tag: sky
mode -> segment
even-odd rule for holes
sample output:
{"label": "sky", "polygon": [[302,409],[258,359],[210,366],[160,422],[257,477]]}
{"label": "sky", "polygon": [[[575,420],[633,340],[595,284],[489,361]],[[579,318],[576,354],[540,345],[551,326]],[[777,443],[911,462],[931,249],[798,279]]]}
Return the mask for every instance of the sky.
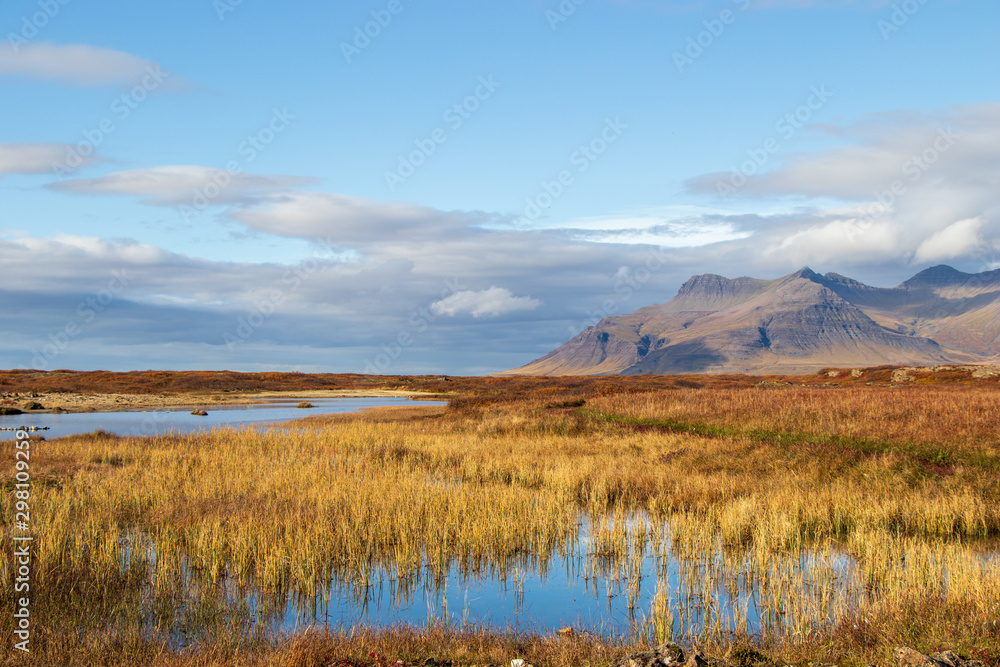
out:
{"label": "sky", "polygon": [[942,262],[969,273],[1000,268],[1000,3],[992,0],[366,0],[351,1],[178,0],[168,3],[98,3],[91,0],[6,0],[0,14],[0,367],[92,370],[205,369],[479,375],[527,364],[603,318],[667,300],[695,273],[775,278],[807,266],[887,288]]}

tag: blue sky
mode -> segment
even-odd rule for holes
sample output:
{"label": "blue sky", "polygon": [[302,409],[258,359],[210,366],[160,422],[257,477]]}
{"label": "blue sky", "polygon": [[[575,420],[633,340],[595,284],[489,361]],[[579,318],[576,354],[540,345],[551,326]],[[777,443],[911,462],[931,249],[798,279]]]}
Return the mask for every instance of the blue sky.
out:
{"label": "blue sky", "polygon": [[807,265],[889,287],[932,264],[947,263],[966,271],[995,269],[1000,177],[1000,5],[990,0],[679,0],[507,0],[500,2],[365,1],[348,3],[182,0],[154,5],[58,0],[11,0],[0,11],[0,84],[5,102],[0,137],[0,303],[3,307],[0,366],[41,368],[204,368],[476,374],[516,367],[539,356],[599,318],[668,300],[692,273],[777,277]]}

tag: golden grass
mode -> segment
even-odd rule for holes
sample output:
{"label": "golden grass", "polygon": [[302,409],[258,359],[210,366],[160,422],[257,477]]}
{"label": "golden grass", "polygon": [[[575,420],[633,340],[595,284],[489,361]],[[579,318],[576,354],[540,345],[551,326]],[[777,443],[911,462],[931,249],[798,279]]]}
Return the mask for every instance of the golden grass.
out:
{"label": "golden grass", "polygon": [[794,386],[662,391],[639,395],[598,397],[588,402],[590,408],[633,419],[657,421],[677,427],[698,425],[753,437],[772,437],[776,434],[848,445],[862,450],[880,448],[925,452],[932,450],[955,455],[944,459],[940,463],[961,462],[961,456],[972,457],[972,462],[995,471],[1000,465],[1000,411],[1000,391],[993,384],[979,387],[903,385],[899,386],[845,387]]}
{"label": "golden grass", "polygon": [[[994,387],[821,388],[686,388],[614,395],[597,379],[588,395],[586,385],[503,400],[459,399],[449,411],[430,407],[301,420],[302,432],[217,431],[208,434],[137,439],[101,435],[79,436],[36,445],[32,466],[32,505],[39,615],[38,650],[54,660],[74,656],[100,663],[102,651],[125,651],[136,664],[322,664],[327,651],[336,658],[364,661],[367,650],[412,660],[430,655],[474,662],[507,662],[516,647],[546,664],[599,664],[646,640],[681,639],[720,650],[751,639],[774,658],[886,662],[897,644],[942,644],[959,650],[1000,649],[1000,564],[983,556],[1000,532]],[[363,597],[376,571],[394,572],[403,603],[423,584],[438,586],[455,567],[467,574],[545,569],[553,557],[572,551],[580,537],[580,513],[591,521],[585,571],[622,578],[635,618],[635,634],[624,642],[599,639],[556,640],[490,630],[436,629],[320,634],[278,640],[260,623],[281,616],[288,600],[308,605],[336,582]],[[1,445],[3,482],[13,477],[12,444]],[[3,494],[3,532],[9,534],[14,499]],[[659,568],[659,584],[641,578],[647,557]],[[658,590],[650,609],[638,603],[643,585]],[[0,577],[11,580],[9,540],[0,563]],[[178,647],[186,642],[199,648],[188,663]],[[762,626],[749,638],[749,622],[759,612]],[[0,633],[10,633],[10,618],[0,616]],[[12,607],[12,593],[5,587],[0,604]]]}

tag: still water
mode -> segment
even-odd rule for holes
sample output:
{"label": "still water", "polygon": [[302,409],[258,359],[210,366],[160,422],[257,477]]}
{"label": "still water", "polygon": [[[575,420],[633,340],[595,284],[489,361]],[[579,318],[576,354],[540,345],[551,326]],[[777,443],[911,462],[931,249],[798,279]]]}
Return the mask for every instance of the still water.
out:
{"label": "still water", "polygon": [[[252,404],[215,406],[206,406],[207,416],[190,415],[191,408],[151,411],[98,412],[92,413],[42,413],[0,416],[0,428],[35,427],[49,429],[36,432],[48,439],[102,430],[122,436],[150,436],[171,432],[182,434],[222,427],[259,426],[290,421],[311,415],[352,412],[371,407],[399,406],[413,403],[412,399],[404,397],[353,397],[349,398],[299,398],[263,399]],[[13,439],[13,431],[0,431],[0,440]],[[309,401],[314,407],[309,410],[295,407],[302,401]],[[444,405],[444,402],[421,401],[418,405]]]}
{"label": "still water", "polygon": [[[785,557],[762,568],[752,555],[711,550],[693,558],[674,551],[668,534],[658,548],[649,543],[626,556],[608,559],[594,554],[593,522],[581,516],[581,533],[568,549],[539,558],[525,555],[506,567],[469,567],[455,561],[442,580],[429,575],[410,582],[377,567],[364,582],[335,579],[316,597],[289,594],[282,604],[255,598],[251,603],[257,619],[291,632],[315,626],[333,628],[450,625],[460,627],[468,625],[548,633],[567,627],[603,637],[668,634],[675,637],[696,635],[711,626],[718,631],[749,631],[753,633],[831,622],[867,597],[855,560],[838,550],[812,550]],[[649,519],[634,516],[629,522],[642,523]]]}

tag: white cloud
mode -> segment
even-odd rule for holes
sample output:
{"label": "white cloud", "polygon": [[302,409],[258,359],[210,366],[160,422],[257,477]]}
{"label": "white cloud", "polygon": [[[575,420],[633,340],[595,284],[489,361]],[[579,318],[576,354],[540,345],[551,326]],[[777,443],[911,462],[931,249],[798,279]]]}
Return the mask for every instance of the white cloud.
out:
{"label": "white cloud", "polygon": [[[71,145],[59,143],[0,143],[0,177],[6,174],[36,174],[53,173],[55,164],[64,161],[68,152],[74,150]],[[81,158],[86,165],[92,162],[92,158]]]}
{"label": "white cloud", "polygon": [[528,310],[534,310],[540,306],[542,302],[530,297],[515,297],[511,291],[507,289],[494,286],[488,289],[479,291],[466,290],[457,292],[432,304],[431,311],[437,315],[455,316],[464,313],[468,313],[477,318],[485,316],[491,316],[495,317],[517,311]]}
{"label": "white cloud", "polygon": [[847,217],[827,221],[791,231],[788,235],[767,247],[762,254],[772,257],[780,257],[784,260],[803,265],[809,264],[879,262],[898,260],[901,254],[905,254],[899,243],[900,231],[893,221],[874,222],[853,217]]}
{"label": "white cloud", "polygon": [[545,229],[557,229],[567,231],[575,240],[600,243],[642,244],[659,246],[663,248],[692,248],[725,241],[747,238],[753,232],[740,229],[730,222],[708,221],[707,217],[718,214],[717,210],[703,207],[685,206],[674,206],[640,211],[612,216],[597,216],[580,219],[556,226],[550,226]]}
{"label": "white cloud", "polygon": [[[812,210],[770,219],[785,218],[776,230],[757,229],[746,249],[759,248],[766,256],[795,258],[798,263],[844,262],[850,264],[891,261],[929,261],[969,257],[982,247],[978,239],[996,237],[995,221],[1000,219],[1000,193],[995,186],[1000,180],[1000,103],[984,103],[922,112],[902,111],[870,115],[853,124],[824,124],[810,129],[836,142],[831,148],[789,155],[777,168],[750,179],[736,194],[745,200],[764,201],[797,197],[814,204]],[[728,179],[729,174],[706,174],[687,181],[692,192],[716,194],[716,181]],[[765,224],[766,218],[746,226]],[[982,220],[978,228],[968,220]]]}
{"label": "white cloud", "polygon": [[[1000,173],[1000,102],[952,107],[927,113],[899,112],[870,115],[855,124],[839,125],[828,124],[812,126],[811,131],[841,144],[816,151],[790,154],[779,167],[751,178],[736,194],[742,197],[785,195],[840,199],[850,201],[870,201],[899,181],[905,193],[897,198],[903,203],[915,192],[930,187],[984,187]],[[694,192],[716,194],[718,180],[728,181],[731,174],[719,172],[698,176],[687,181],[687,187]]]}
{"label": "white cloud", "polygon": [[19,76],[36,79],[49,80],[76,86],[136,85],[146,78],[151,81],[158,79],[150,89],[158,88],[169,89],[183,88],[184,83],[153,62],[122,52],[107,48],[80,44],[29,43],[16,47],[5,42],[0,44],[0,75]]}
{"label": "white cloud", "polygon": [[340,194],[316,192],[289,192],[231,212],[231,218],[255,230],[281,236],[311,239],[322,239],[334,245],[386,244],[390,246],[397,243],[410,244],[423,240],[443,239],[468,230],[489,219],[487,215],[461,212],[446,212],[415,204],[388,202]]}
{"label": "white cloud", "polygon": [[208,205],[225,205],[246,201],[252,197],[314,183],[315,179],[311,178],[277,175],[259,175],[240,173],[230,173],[225,170],[192,165],[163,166],[116,172],[92,179],[74,179],[52,184],[48,188],[55,190],[80,194],[139,196],[144,203],[156,206],[192,206],[196,195],[201,192],[216,195],[204,198]]}
{"label": "white cloud", "polygon": [[979,233],[984,221],[977,217],[956,222],[930,236],[917,248],[914,259],[917,263],[931,262],[955,258],[970,253],[982,244]]}
{"label": "white cloud", "polygon": [[[53,238],[22,237],[0,246],[0,257],[4,257],[5,263],[15,262],[16,253],[23,253],[26,257],[48,255],[61,263],[71,261],[75,258],[85,258],[89,261],[100,262],[114,262],[134,264],[157,264],[171,257],[170,253],[156,246],[128,241],[111,241],[95,237],[74,235],[59,235]],[[11,256],[4,256],[9,252]]]}
{"label": "white cloud", "polygon": [[592,242],[657,245],[663,248],[693,248],[721,242],[748,238],[752,232],[738,229],[730,223],[715,223],[702,220],[690,221],[677,222],[663,221],[654,226],[610,230],[582,232],[576,235],[578,239]]}

